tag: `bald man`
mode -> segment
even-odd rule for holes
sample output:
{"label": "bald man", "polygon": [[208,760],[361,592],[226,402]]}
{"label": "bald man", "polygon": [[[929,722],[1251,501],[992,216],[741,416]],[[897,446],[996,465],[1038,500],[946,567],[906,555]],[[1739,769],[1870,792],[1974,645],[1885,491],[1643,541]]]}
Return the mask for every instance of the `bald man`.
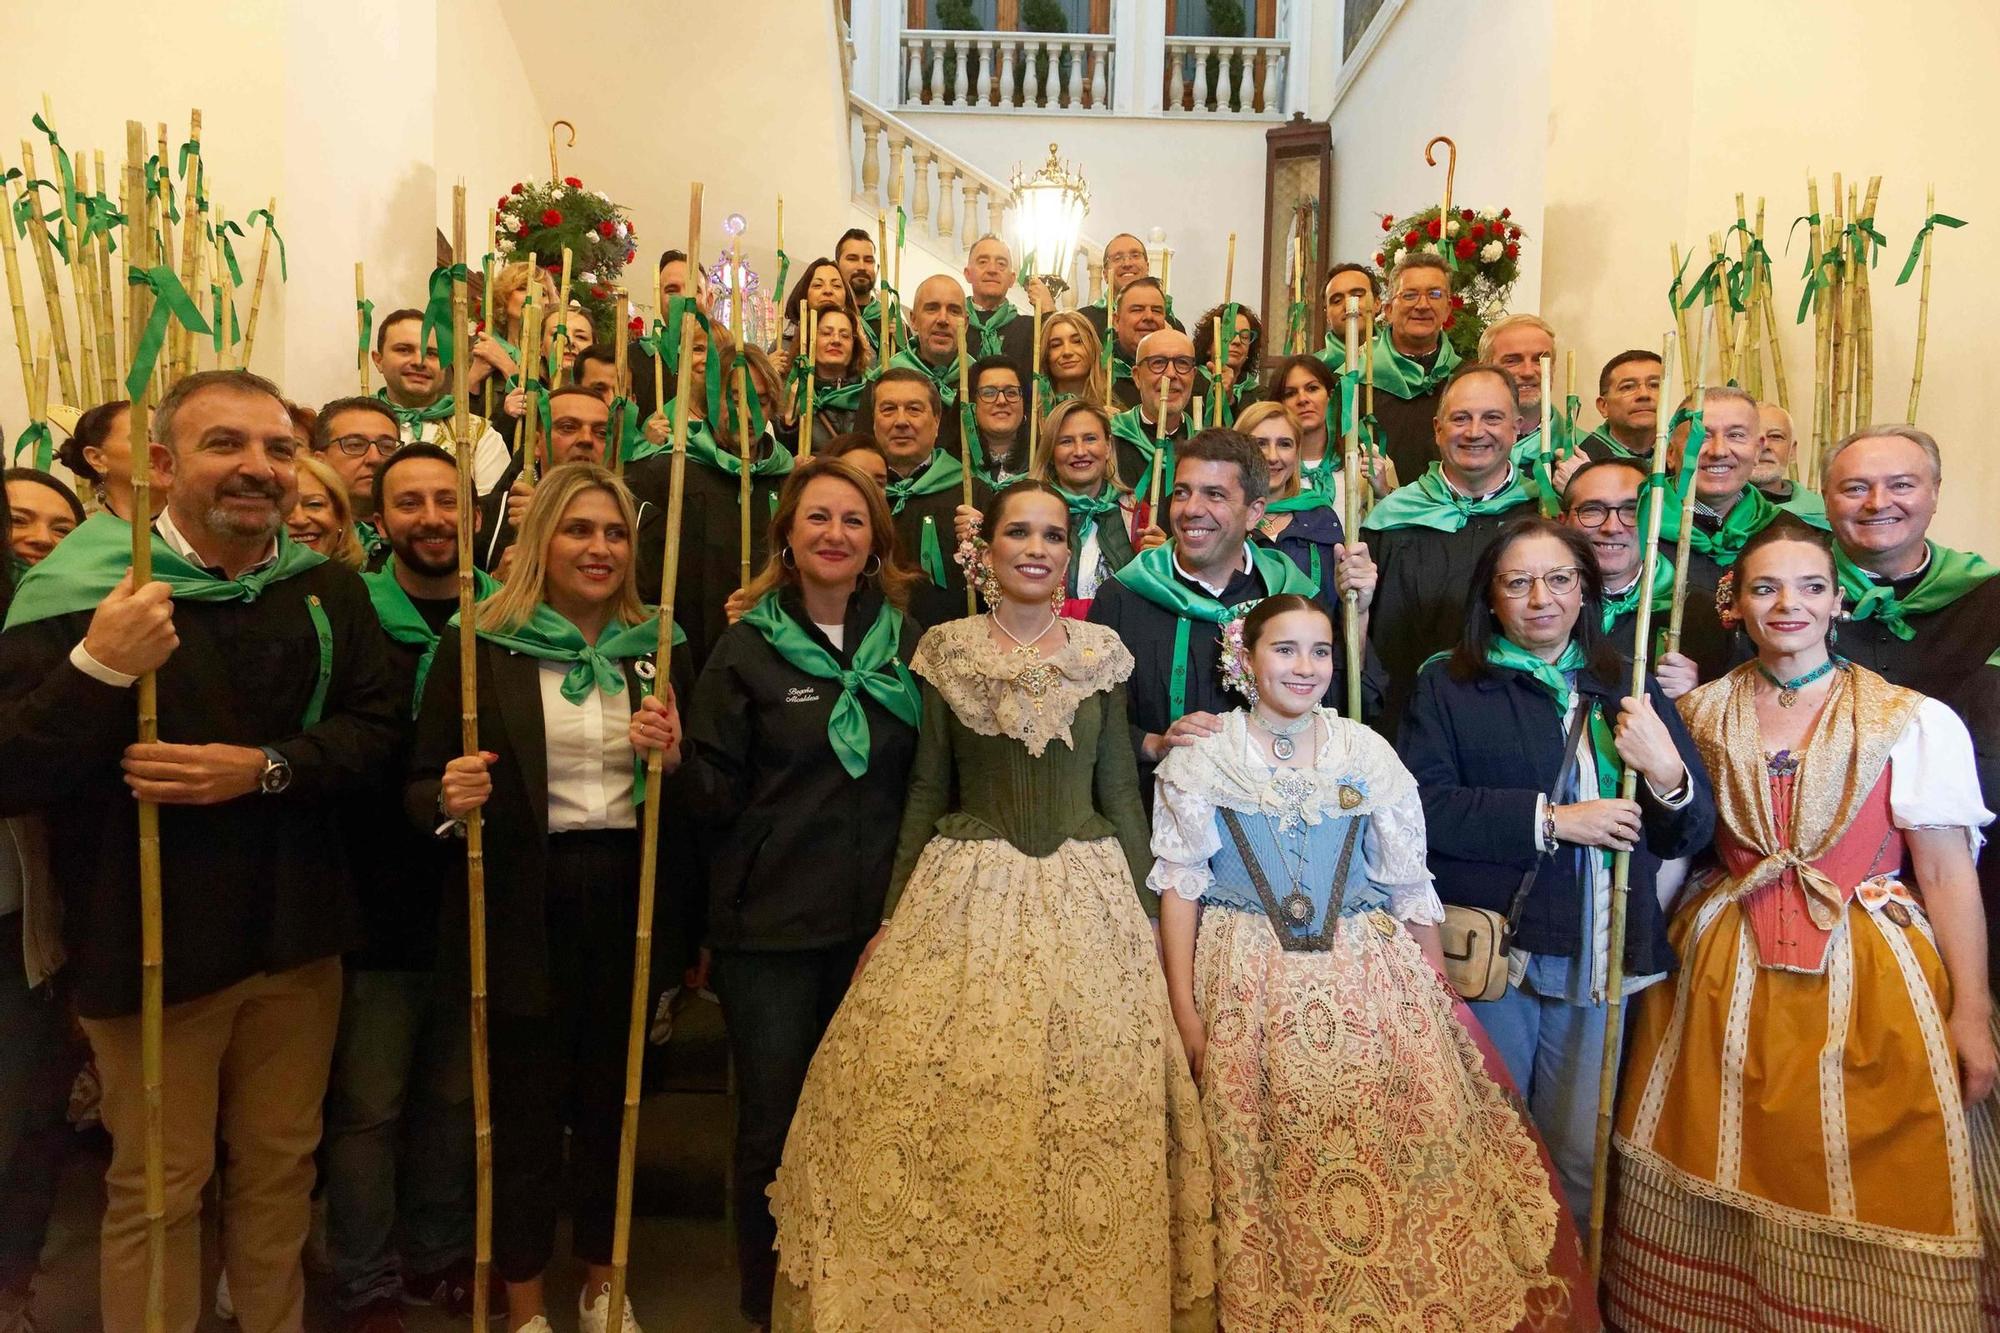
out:
{"label": "bald man", "polygon": [[1792,417],[1787,410],[1775,403],[1759,401],[1758,406],[1759,426],[1759,447],[1751,483],[1781,509],[1795,514],[1816,526],[1826,526],[1826,503],[1819,493],[1791,479],[1790,474],[1796,439]]}
{"label": "bald man", "polygon": [[1193,435],[1196,426],[1188,410],[1198,370],[1192,340],[1180,330],[1161,329],[1144,336],[1139,342],[1132,377],[1137,402],[1112,418],[1112,432],[1118,473],[1144,504],[1149,493],[1157,427],[1164,413],[1166,463],[1161,486],[1161,506],[1166,508],[1176,446]]}

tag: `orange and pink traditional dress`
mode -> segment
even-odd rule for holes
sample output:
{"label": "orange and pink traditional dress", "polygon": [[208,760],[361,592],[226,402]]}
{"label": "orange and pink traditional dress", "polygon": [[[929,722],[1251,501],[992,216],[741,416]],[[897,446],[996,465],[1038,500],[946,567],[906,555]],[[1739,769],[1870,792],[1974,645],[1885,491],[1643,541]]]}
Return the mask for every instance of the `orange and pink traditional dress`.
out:
{"label": "orange and pink traditional dress", "polygon": [[2000,1328],[2000,1152],[1993,1099],[1967,1107],[1946,1028],[1953,992],[1918,886],[1902,878],[1906,828],[1961,828],[1976,854],[1986,822],[1967,729],[1947,707],[1856,666],[1843,668],[1801,748],[1769,755],[1762,747],[1754,704],[1755,664],[1747,664],[1679,701],[1717,790],[1719,869],[1691,884],[1670,926],[1681,969],[1674,985],[1647,992],[1635,1016],[1616,1125],[1620,1172],[1606,1264],[1605,1315],[1625,1330],[1972,1330]]}

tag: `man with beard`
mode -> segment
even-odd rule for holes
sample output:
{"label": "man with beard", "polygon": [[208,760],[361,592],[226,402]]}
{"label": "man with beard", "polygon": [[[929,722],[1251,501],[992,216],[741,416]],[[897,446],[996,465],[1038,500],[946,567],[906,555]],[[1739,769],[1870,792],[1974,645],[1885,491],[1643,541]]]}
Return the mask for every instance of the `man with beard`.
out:
{"label": "man with beard", "polygon": [[[1133,378],[1126,383],[1138,385],[1135,404],[1112,416],[1111,431],[1118,475],[1132,487],[1139,504],[1150,500],[1157,428],[1164,414],[1165,434],[1161,506],[1169,509],[1176,448],[1191,438],[1198,428],[1189,410],[1198,365],[1191,339],[1179,330],[1160,329],[1142,338]],[[1163,526],[1148,515],[1151,526]]]}
{"label": "man with beard", "polygon": [[[884,359],[880,353],[883,319],[877,253],[874,239],[864,228],[850,228],[840,237],[835,250],[835,263],[861,315],[863,332],[878,364]],[[908,341],[908,335],[898,301],[891,296],[888,325],[892,344],[898,347]]]}
{"label": "man with beard", "polygon": [[371,566],[387,556],[388,546],[373,521],[376,507],[374,489],[376,468],[400,446],[400,422],[379,398],[355,396],[336,399],[321,407],[314,426],[313,452],[345,482],[355,520],[356,531]]}
{"label": "man with beard", "polygon": [[[580,461],[608,465],[609,404],[596,388],[572,385],[553,390],[547,399],[550,422],[547,436],[540,442],[542,451],[538,472],[566,463]],[[534,485],[521,476],[522,460],[516,457],[500,485],[479,501],[475,546],[479,569],[499,572],[504,554],[512,547],[520,523],[534,494]]]}
{"label": "man with beard", "polygon": [[1433,429],[1438,458],[1412,482],[1390,493],[1371,510],[1363,523],[1381,572],[1371,623],[1375,647],[1389,678],[1388,701],[1378,729],[1393,740],[1419,668],[1431,655],[1450,649],[1462,635],[1466,594],[1478,556],[1509,519],[1531,512],[1533,505],[1510,461],[1519,413],[1512,378],[1495,366],[1472,362],[1455,370],[1438,396]]}
{"label": "man with beard", "polygon": [[1358,304],[1359,328],[1365,329],[1367,318],[1378,310],[1378,289],[1375,272],[1364,264],[1347,262],[1335,265],[1328,277],[1324,289],[1325,343],[1317,355],[1336,375],[1344,369],[1346,352],[1345,339],[1347,302],[1352,297]]}
{"label": "man with beard", "polygon": [[[1080,307],[1079,312],[1102,341],[1113,321],[1118,297],[1134,281],[1151,279],[1149,253],[1143,241],[1134,234],[1120,233],[1107,242],[1103,256],[1103,292],[1094,300]],[[1161,327],[1170,327],[1185,332],[1184,326],[1173,316],[1171,301],[1161,287]]]}
{"label": "man with beard", "polygon": [[[1149,810],[1153,771],[1169,750],[1216,731],[1222,713],[1238,704],[1222,682],[1220,626],[1267,596],[1286,593],[1316,598],[1320,587],[1282,552],[1249,541],[1250,532],[1262,518],[1268,498],[1269,470],[1256,443],[1238,431],[1213,427],[1198,433],[1182,448],[1175,463],[1171,541],[1142,552],[1098,588],[1088,619],[1116,630],[1136,663],[1127,685],[1128,719]],[[1356,590],[1365,616],[1377,575],[1364,545],[1337,548],[1339,591]],[[1372,658],[1364,661],[1364,712],[1381,702],[1381,673]],[[1339,662],[1325,698],[1328,707],[1341,707],[1346,697],[1345,662]]]}
{"label": "man with beard", "polygon": [[[916,565],[926,577],[912,590],[909,612],[922,626],[932,626],[967,615],[965,573],[955,558],[958,512],[963,494],[963,473],[959,455],[939,446],[941,404],[934,381],[920,372],[904,368],[890,368],[871,385],[863,404],[874,440],[887,465],[889,480],[886,490],[903,560]],[[974,478],[973,506],[982,510],[992,491],[983,481]]]}
{"label": "man with beard", "polygon": [[1413,478],[1424,472],[1434,459],[1433,434],[1440,390],[1461,359],[1444,332],[1452,313],[1451,276],[1442,259],[1431,253],[1407,252],[1390,273],[1387,323],[1379,326],[1373,350],[1377,416],[1382,445],[1394,463],[1398,478]]}
{"label": "man with beard", "polygon": [[[1628,458],[1588,461],[1571,476],[1565,489],[1561,521],[1579,530],[1594,550],[1604,587],[1604,632],[1629,662],[1633,653],[1642,569],[1640,560],[1641,488],[1648,475],[1642,464]],[[1653,671],[1666,698],[1677,699],[1703,680],[1719,678],[1729,667],[1730,641],[1715,609],[1714,590],[1689,586],[1680,652],[1655,654]],[[1657,561],[1650,589],[1655,644],[1667,630],[1672,600],[1673,566],[1664,556]]]}
{"label": "man with beard", "polygon": [[[358,1331],[389,1333],[401,1328],[404,1301],[427,1301],[461,1316],[470,1311],[474,1199],[468,1031],[458,988],[441,989],[434,971],[441,889],[449,864],[439,840],[409,826],[391,782],[346,803],[349,846],[367,849],[368,863],[359,878],[363,944],[349,953],[327,1100],[323,1145],[329,1250],[333,1261],[336,1302]],[[413,709],[420,664],[458,610],[457,538],[460,515],[455,462],[436,445],[405,445],[372,471],[371,486],[381,496],[380,529],[392,554],[384,567],[362,576],[386,639],[399,702]],[[498,585],[476,571],[475,592],[482,599]]]}
{"label": "man with beard", "polygon": [[[1833,444],[1823,463],[1824,496],[1835,543],[1835,564],[1848,617],[1838,628],[1836,653],[1899,684],[1939,699],[1956,710],[1972,732],[1985,805],[1991,810],[2000,799],[2000,576],[2000,569],[1977,554],[1955,550],[1927,538],[1941,495],[1941,455],[1935,438],[1917,427],[1897,424],[1867,427]],[[1978,862],[1995,978],[2000,978],[2000,857],[1987,855]]]}
{"label": "man with beard", "polygon": [[[373,361],[385,384],[376,397],[396,419],[402,441],[433,443],[455,453],[455,402],[446,390],[446,379],[437,351],[435,334],[423,338],[423,311],[404,308],[390,313],[378,327]],[[484,418],[475,414],[469,418],[473,445],[473,479],[475,488],[482,496],[496,487],[510,462],[509,446]]]}
{"label": "man with beard", "polygon": [[[164,1083],[158,1104],[166,1153],[166,1326],[192,1329],[199,1315],[201,1210],[219,1133],[231,1152],[222,1203],[232,1294],[245,1329],[300,1328],[305,1298],[301,1253],[342,988],[340,955],[358,942],[355,883],[339,816],[342,801],[388,781],[398,743],[400,702],[368,594],[357,573],[288,541],[282,521],[297,497],[295,428],[276,385],[247,371],[190,374],[171,387],[150,418],[150,465],[170,483],[152,538],[153,583],[132,589],[129,527],[106,513],[85,522],[20,583],[0,645],[0,816],[40,811],[49,831],[51,880],[61,888],[76,1002],[101,1075],[103,1123],[113,1139],[100,1241],[102,1327],[143,1328],[148,1274],[145,1143],[150,1114],[141,1057],[140,853],[133,797],[158,803],[164,940]],[[135,682],[157,671],[158,741],[139,744]]]}
{"label": "man with beard", "polygon": [[1171,327],[1178,333],[1183,333],[1177,324],[1169,325],[1167,298],[1161,285],[1151,277],[1140,277],[1127,284],[1118,297],[1113,309],[1110,385],[1114,408],[1129,409],[1137,404],[1140,396],[1134,379],[1134,367],[1138,349],[1148,336]]}
{"label": "man with beard", "polygon": [[1815,526],[1826,527],[1826,503],[1818,492],[1789,478],[1796,440],[1791,414],[1776,403],[1759,401],[1759,446],[1751,483],[1780,509],[1794,514]]}

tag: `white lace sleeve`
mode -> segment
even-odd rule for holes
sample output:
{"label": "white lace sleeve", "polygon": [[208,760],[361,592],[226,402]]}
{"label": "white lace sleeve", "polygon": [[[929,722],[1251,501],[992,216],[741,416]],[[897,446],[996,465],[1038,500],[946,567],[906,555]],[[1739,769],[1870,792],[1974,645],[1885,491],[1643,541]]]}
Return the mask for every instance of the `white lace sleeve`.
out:
{"label": "white lace sleeve", "polygon": [[1995,818],[1982,802],[1972,740],[1964,723],[1948,705],[1926,697],[1890,751],[1890,802],[1892,821],[1899,828],[1963,828],[1975,858],[1984,840],[1980,830]]}
{"label": "white lace sleeve", "polygon": [[1155,860],[1147,879],[1147,887],[1163,897],[1169,890],[1190,901],[1198,901],[1214,881],[1208,861],[1220,848],[1215,805],[1169,780],[1160,779],[1155,782],[1155,805],[1151,846]]}
{"label": "white lace sleeve", "polygon": [[1409,924],[1435,924],[1444,921],[1443,906],[1433,886],[1433,878],[1427,866],[1424,816],[1419,794],[1413,785],[1393,801],[1377,806],[1372,813],[1364,851],[1369,877],[1390,892],[1390,914]]}

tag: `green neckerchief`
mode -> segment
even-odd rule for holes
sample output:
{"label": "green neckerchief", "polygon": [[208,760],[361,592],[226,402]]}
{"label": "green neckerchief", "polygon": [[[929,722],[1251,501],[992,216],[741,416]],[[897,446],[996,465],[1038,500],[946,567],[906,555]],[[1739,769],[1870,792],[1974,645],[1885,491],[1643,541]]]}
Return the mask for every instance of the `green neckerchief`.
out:
{"label": "green neckerchief", "polygon": [[[858,410],[860,397],[867,384],[866,378],[862,377],[841,385],[832,385],[815,377],[813,405],[815,412],[826,410]],[[808,377],[802,357],[793,367],[786,380],[791,389],[791,400],[802,412],[804,405],[804,385]]]}
{"label": "green neckerchief", "polygon": [[[1227,401],[1223,409],[1223,427],[1232,426],[1236,416],[1251,402],[1255,401],[1261,392],[1261,387],[1253,376],[1239,379],[1229,388]],[[1216,411],[1214,400],[1216,396],[1215,379],[1212,366],[1204,365],[1197,368],[1197,373],[1200,378],[1204,415],[1212,419]]]}
{"label": "green neckerchief", "polygon": [[976,336],[978,341],[976,355],[981,358],[1000,355],[1003,350],[1002,332],[1020,313],[1010,301],[1004,299],[992,312],[983,312],[968,302],[966,308],[968,332]]}
{"label": "green neckerchief", "polygon": [[[1135,406],[1116,413],[1111,420],[1111,433],[1114,439],[1123,439],[1137,450],[1145,464],[1140,476],[1132,484],[1134,496],[1149,497],[1156,449],[1154,434],[1143,419],[1141,406]],[[1180,426],[1165,435],[1163,493],[1170,490],[1175,464],[1177,445],[1192,437],[1193,420],[1190,412],[1183,411]]]}
{"label": "green neckerchief", "polygon": [[[1605,633],[1610,633],[1616,621],[1622,616],[1636,611],[1639,604],[1640,580],[1635,576],[1632,585],[1622,593],[1605,595],[1602,606],[1602,626]],[[1652,586],[1651,605],[1656,613],[1671,610],[1675,568],[1670,560],[1663,558],[1655,561]]]}
{"label": "green neckerchief", "polygon": [[[863,330],[871,345],[879,351],[882,317],[882,300],[879,290],[860,311]],[[899,302],[892,301],[890,307],[890,331],[892,344],[898,339],[903,322]]]}
{"label": "green neckerchief", "polygon": [[1601,425],[1584,437],[1579,447],[1593,441],[1605,447],[1612,458],[1637,458],[1642,457],[1629,449],[1611,435],[1606,425]]}
{"label": "green neckerchief", "polygon": [[441,395],[437,401],[425,407],[409,408],[397,404],[390,399],[386,388],[378,391],[375,396],[395,418],[402,429],[419,429],[422,425],[442,421],[454,415],[455,409],[454,395],[448,393]]}
{"label": "green neckerchief", "polygon": [[[1112,577],[1150,603],[1176,616],[1170,687],[1169,720],[1176,720],[1185,713],[1186,685],[1191,622],[1198,620],[1217,627],[1249,612],[1260,598],[1227,607],[1204,591],[1190,586],[1175,575],[1173,545],[1167,542],[1137,555]],[[1264,583],[1266,597],[1287,593],[1316,598],[1321,589],[1290,558],[1273,548],[1248,543],[1252,567]]]}
{"label": "green neckerchief", "polygon": [[[132,531],[126,521],[103,509],[70,533],[49,556],[31,569],[16,590],[6,623],[9,628],[98,606],[130,568]],[[176,600],[199,602],[255,602],[271,584],[290,579],[325,561],[326,557],[294,542],[282,531],[278,534],[276,561],[227,580],[192,564],[166,545],[157,532],[152,533],[152,578],[169,585]]]}
{"label": "green neckerchief", "polygon": [[[1779,508],[1754,487],[1748,487],[1715,532],[1708,532],[1699,523],[1695,524],[1690,535],[1690,548],[1711,559],[1724,570],[1733,565],[1748,541],[1778,516]],[[1682,502],[1674,487],[1670,486],[1664,491],[1669,500],[1662,515],[1661,540],[1679,541]],[[1825,527],[1823,520],[1815,526]]]}
{"label": "green neckerchief", "polygon": [[1107,481],[1101,483],[1097,495],[1092,496],[1075,493],[1059,485],[1056,488],[1063,498],[1068,509],[1072,530],[1071,549],[1080,552],[1100,519],[1105,514],[1115,511],[1121,506],[1117,489]]}
{"label": "green neckerchief", "polygon": [[1300,492],[1290,497],[1267,500],[1266,514],[1295,513],[1313,509],[1332,507],[1332,497],[1325,492],[1312,488],[1302,488]]}
{"label": "green neckerchief", "polygon": [[[439,636],[418,611],[407,591],[394,576],[393,563],[362,575],[381,626],[392,640],[410,646],[420,646],[427,650],[434,646]],[[474,569],[473,574],[475,598],[482,602],[502,585],[483,570]]]}
{"label": "green neckerchief", "polygon": [[1554,483],[1548,464],[1556,456],[1552,451],[1546,460],[1541,451],[1543,432],[1539,427],[1518,439],[1509,456],[1525,493],[1536,502],[1543,517],[1553,518],[1561,513],[1561,496]]}
{"label": "green neckerchief", "polygon": [[357,520],[354,525],[355,534],[367,558],[371,560],[390,545],[371,522]]}
{"label": "green neckerchief", "polygon": [[[545,603],[539,603],[526,623],[509,631],[479,626],[478,637],[538,660],[572,664],[559,686],[562,697],[574,705],[583,702],[594,689],[614,697],[626,688],[622,661],[644,657],[658,649],[658,611],[637,624],[607,629],[594,645],[585,640],[579,628]],[[684,642],[685,636],[675,625],[673,642]],[[459,620],[455,615],[448,624],[455,627]]]}
{"label": "green neckerchief", "polygon": [[[705,420],[689,419],[687,453],[689,460],[733,477],[741,475],[741,459],[739,455],[722,447]],[[773,438],[767,453],[751,462],[752,477],[780,477],[789,475],[795,461],[791,452]],[[634,462],[657,455],[671,453],[673,447],[671,437],[666,443],[655,444],[641,436],[628,453],[626,462]]]}
{"label": "green neckerchief", "polygon": [[1785,499],[1771,501],[1779,510],[1792,514],[1811,525],[1825,530],[1829,526],[1823,497],[1816,492],[1794,482],[1791,494]]}
{"label": "green neckerchief", "polygon": [[1384,325],[1378,332],[1375,342],[1375,382],[1378,389],[1404,401],[1419,397],[1438,388],[1460,363],[1460,358],[1449,339],[1440,334],[1438,355],[1431,369],[1426,372],[1421,363],[1395,350],[1388,326]]}
{"label": "green neckerchief", "polygon": [[1944,609],[2000,572],[2000,568],[1978,555],[1928,542],[1929,564],[1920,580],[1907,596],[1898,598],[1891,583],[1876,581],[1852,561],[1837,541],[1834,546],[1836,574],[1850,605],[1849,617],[1854,621],[1877,620],[1900,640],[1911,641],[1916,632],[1907,622],[1907,616],[1931,614]]}
{"label": "green neckerchief", "polygon": [[1517,473],[1510,471],[1507,483],[1498,493],[1476,500],[1460,496],[1443,475],[1441,462],[1433,462],[1419,478],[1377,501],[1362,523],[1363,531],[1383,531],[1421,526],[1452,534],[1463,530],[1472,516],[1498,514],[1531,500]]}
{"label": "green neckerchief", "polygon": [[774,590],[743,614],[742,622],[756,628],[775,652],[789,664],[815,678],[838,682],[842,691],[831,712],[827,729],[828,739],[845,772],[852,778],[864,777],[869,767],[871,728],[857,692],[863,691],[909,727],[917,727],[921,718],[921,697],[912,675],[898,657],[904,617],[885,601],[854,651],[847,669],[780,606]]}
{"label": "green neckerchief", "polygon": [[[970,437],[975,476],[994,490],[999,490],[1012,483],[1027,478],[1026,470],[1002,470],[995,466],[975,428]],[[1010,454],[1025,454],[1028,447],[1024,430],[1018,433]]]}
{"label": "green neckerchief", "polygon": [[890,358],[885,367],[916,370],[930,380],[939,393],[947,410],[955,409],[958,401],[958,381],[959,361],[955,353],[945,367],[933,367],[924,361],[910,348],[904,348]]}
{"label": "green neckerchief", "polygon": [[[909,500],[959,489],[963,483],[963,469],[958,456],[933,450],[933,455],[915,475],[909,478],[892,478],[885,490],[893,514],[900,514]],[[919,545],[919,565],[936,587],[948,587],[948,569],[934,518],[930,515],[924,515]]]}
{"label": "green neckerchief", "polygon": [[1344,327],[1341,331],[1328,331],[1323,347],[1316,355],[1325,365],[1337,375],[1345,368],[1346,359]]}
{"label": "green neckerchief", "polygon": [[[1553,664],[1513,643],[1503,635],[1496,635],[1488,648],[1487,661],[1494,666],[1522,673],[1551,695],[1560,713],[1566,714],[1574,691],[1569,676],[1587,669],[1587,660],[1573,637]],[[1586,700],[1583,706],[1589,710],[1588,723],[1600,799],[1612,799],[1619,793],[1622,774],[1613,733],[1600,704]],[[1602,862],[1607,867],[1611,864],[1612,853],[1601,852]]]}
{"label": "green neckerchief", "polygon": [[[132,535],[130,525],[107,510],[88,518],[19,582],[7,619],[8,628],[98,606],[130,569]],[[155,530],[151,535],[152,577],[169,585],[174,599],[192,602],[255,602],[271,585],[288,580],[324,562],[327,557],[293,542],[280,530],[273,562],[228,580],[192,564],[167,546]],[[319,722],[332,677],[333,643],[331,623],[318,595],[309,593],[304,600],[318,646],[318,675],[302,717],[301,728],[310,728]]]}

